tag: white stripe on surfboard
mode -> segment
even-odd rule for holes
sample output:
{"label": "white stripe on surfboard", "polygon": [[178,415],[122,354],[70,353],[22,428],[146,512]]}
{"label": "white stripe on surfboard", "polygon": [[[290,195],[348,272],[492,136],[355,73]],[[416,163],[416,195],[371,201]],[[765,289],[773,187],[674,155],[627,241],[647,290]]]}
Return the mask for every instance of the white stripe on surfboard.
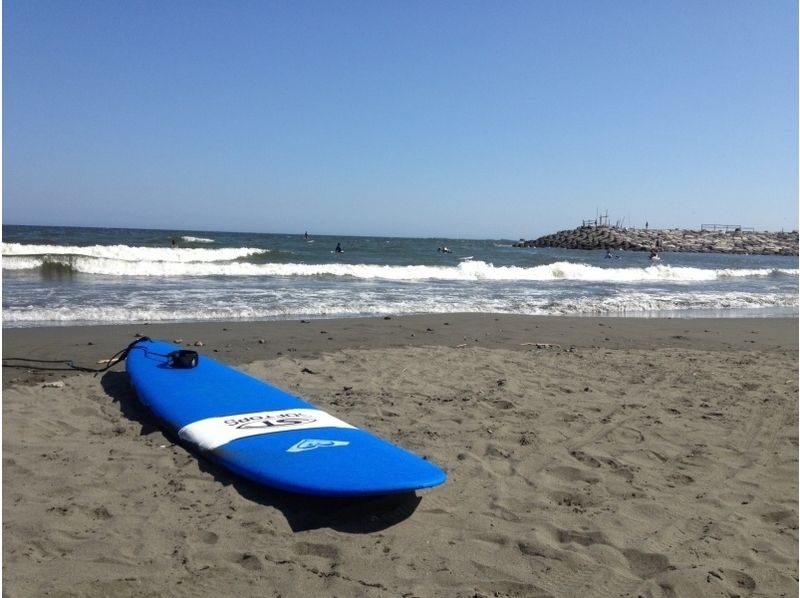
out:
{"label": "white stripe on surfboard", "polygon": [[208,418],[188,424],[180,429],[178,433],[180,438],[193,444],[204,450],[211,450],[238,439],[258,435],[318,428],[346,428],[355,429],[355,427],[323,411],[317,409],[300,408],[284,410],[265,411]]}

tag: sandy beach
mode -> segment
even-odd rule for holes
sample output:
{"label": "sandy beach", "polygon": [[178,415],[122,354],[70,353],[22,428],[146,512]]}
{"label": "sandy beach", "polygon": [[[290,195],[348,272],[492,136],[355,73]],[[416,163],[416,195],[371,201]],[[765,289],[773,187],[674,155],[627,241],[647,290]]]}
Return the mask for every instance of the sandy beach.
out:
{"label": "sandy beach", "polygon": [[163,433],[140,406],[121,364],[102,374],[8,368],[3,369],[3,596],[181,596],[582,597],[798,596],[798,320],[790,318],[738,319],[638,319],[449,314],[364,319],[3,329],[3,356],[68,361],[91,368],[126,346],[137,334],[199,346],[197,350],[302,396],[327,411],[432,460],[449,472],[446,485],[416,494],[353,500],[313,499],[256,487],[195,456]]}

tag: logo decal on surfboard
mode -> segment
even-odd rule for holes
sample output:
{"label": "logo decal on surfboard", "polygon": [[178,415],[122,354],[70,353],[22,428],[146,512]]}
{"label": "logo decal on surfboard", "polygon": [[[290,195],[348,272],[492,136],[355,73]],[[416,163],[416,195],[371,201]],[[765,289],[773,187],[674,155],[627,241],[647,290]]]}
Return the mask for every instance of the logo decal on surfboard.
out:
{"label": "logo decal on surfboard", "polygon": [[283,413],[276,413],[258,414],[237,418],[231,418],[224,421],[225,425],[234,427],[241,430],[278,427],[285,426],[294,426],[310,424],[316,421],[316,416],[298,412],[285,412]]}
{"label": "logo decal on surfboard", "polygon": [[196,445],[203,450],[212,450],[233,441],[251,436],[319,428],[353,428],[355,427],[321,410],[309,408],[256,412],[208,418],[185,425],[178,433],[180,438]]}
{"label": "logo decal on surfboard", "polygon": [[328,448],[346,446],[350,444],[349,441],[318,439],[305,439],[300,441],[285,451],[288,452],[303,452],[323,448]]}

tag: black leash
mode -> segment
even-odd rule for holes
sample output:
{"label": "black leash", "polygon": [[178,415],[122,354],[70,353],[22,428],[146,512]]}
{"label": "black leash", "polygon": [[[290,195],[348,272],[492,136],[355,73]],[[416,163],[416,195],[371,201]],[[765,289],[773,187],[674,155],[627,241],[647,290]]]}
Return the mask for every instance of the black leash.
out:
{"label": "black leash", "polygon": [[[128,354],[138,343],[151,340],[147,337],[141,337],[131,343],[125,348],[113,355],[107,362],[106,366],[101,368],[92,368],[75,365],[72,360],[43,360],[27,358],[21,358],[11,357],[2,359],[3,362],[2,367],[36,370],[57,371],[75,371],[93,373],[98,374],[106,371],[124,360]],[[60,364],[67,367],[40,366],[34,365],[26,365],[26,363],[31,364]],[[8,361],[26,362],[24,363],[5,363]]]}

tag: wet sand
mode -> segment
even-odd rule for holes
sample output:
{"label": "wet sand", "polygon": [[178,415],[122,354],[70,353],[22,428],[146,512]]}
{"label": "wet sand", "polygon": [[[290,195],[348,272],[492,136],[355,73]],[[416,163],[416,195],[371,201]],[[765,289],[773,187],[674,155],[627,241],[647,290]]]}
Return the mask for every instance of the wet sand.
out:
{"label": "wet sand", "polygon": [[337,416],[429,458],[449,472],[445,486],[415,494],[355,500],[312,499],[256,487],[193,455],[161,432],[137,401],[121,364],[102,374],[3,368],[3,595],[8,596],[488,596],[796,596],[798,592],[798,319],[619,319],[450,314],[368,319],[9,329],[3,331],[3,357],[68,360],[90,368],[124,347],[138,334],[200,346],[198,350],[296,393]]}

